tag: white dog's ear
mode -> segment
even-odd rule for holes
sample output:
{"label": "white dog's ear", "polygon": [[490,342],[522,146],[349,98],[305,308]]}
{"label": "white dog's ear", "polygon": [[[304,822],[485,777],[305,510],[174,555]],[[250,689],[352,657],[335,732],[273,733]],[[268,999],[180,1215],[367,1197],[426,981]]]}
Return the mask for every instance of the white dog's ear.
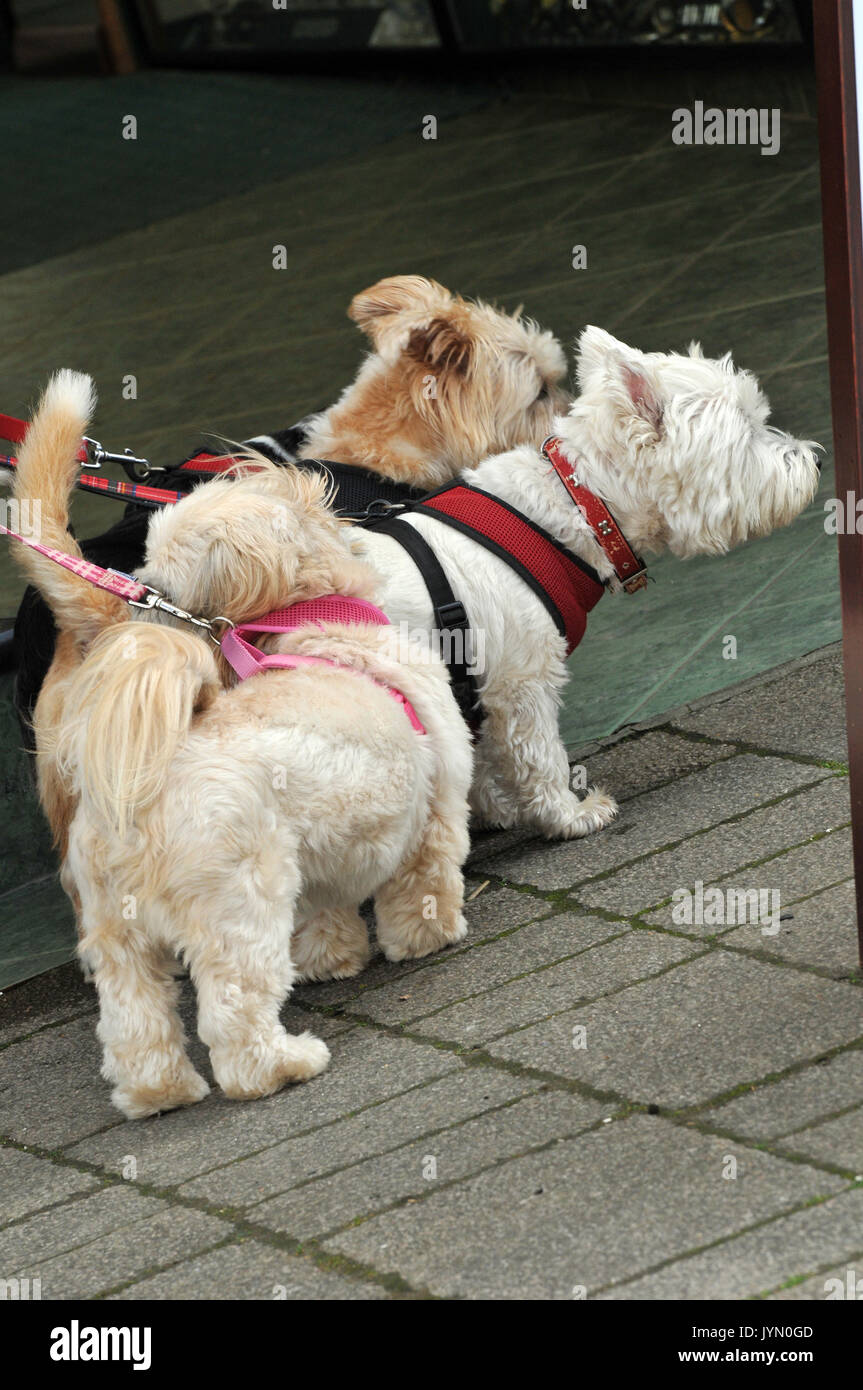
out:
{"label": "white dog's ear", "polygon": [[588,325],[582,332],[578,340],[576,347],[577,379],[582,390],[588,387],[592,378],[607,375],[612,365],[631,353],[630,349],[607,332],[594,325]]}
{"label": "white dog's ear", "polygon": [[658,434],[662,423],[662,405],[658,393],[646,374],[640,367],[624,362],[621,367],[621,373],[624,386],[635,411]]}
{"label": "white dog's ear", "polygon": [[657,433],[662,422],[662,405],[658,390],[641,361],[639,353],[600,328],[590,325],[581,334],[577,350],[577,371],[580,390],[599,389],[609,394],[618,407],[630,415],[633,407],[637,415]]}

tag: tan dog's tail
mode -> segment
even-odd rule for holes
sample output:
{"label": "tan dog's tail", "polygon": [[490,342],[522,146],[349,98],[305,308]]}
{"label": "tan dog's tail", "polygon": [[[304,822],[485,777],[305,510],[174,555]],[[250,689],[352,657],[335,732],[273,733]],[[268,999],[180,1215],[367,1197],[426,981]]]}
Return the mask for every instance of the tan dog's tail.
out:
{"label": "tan dog's tail", "polygon": [[[95,392],[89,376],[63,369],[50,379],[20,450],[13,493],[29,523],[27,530],[31,537],[68,555],[80,558],[81,551],[69,530],[69,498],[80,469],[77,454],[95,405]],[[12,540],[13,554],[31,582],[36,585],[51,608],[59,629],[85,645],[105,627],[127,617],[126,604],[18,541]]]}
{"label": "tan dog's tail", "polygon": [[55,734],[53,753],[64,780],[87,801],[111,830],[123,836],[138,814],[159,795],[172,760],[189,731],[195,715],[208,706],[220,688],[215,656],[206,641],[186,632],[147,623],[134,623],[110,630],[97,638],[67,689],[65,721]]}

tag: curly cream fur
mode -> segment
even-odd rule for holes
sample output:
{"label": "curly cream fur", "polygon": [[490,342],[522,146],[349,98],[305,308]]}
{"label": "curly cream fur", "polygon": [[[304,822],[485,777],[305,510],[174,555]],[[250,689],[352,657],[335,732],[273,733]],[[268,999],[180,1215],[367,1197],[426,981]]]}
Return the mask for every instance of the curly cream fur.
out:
{"label": "curly cream fur", "polygon": [[[40,750],[75,805],[62,879],[80,914],[80,948],[99,989],[103,1070],[122,1113],[132,1118],[200,1100],[208,1088],[186,1056],[171,964],[177,954],[186,961],[198,992],[199,1034],[208,1047],[215,1078],[227,1096],[250,1099],[319,1073],[330,1055],[320,1039],[286,1034],[278,1012],[298,973],[292,945],[309,976],[324,978],[361,969],[368,948],[359,939],[357,904],[376,895],[380,942],[391,959],[423,955],[464,937],[461,865],[468,851],[467,798],[472,752],[442,665],[428,650],[406,660],[391,629],[328,624],[270,639],[271,646],[337,661],[228,684],[205,638],[142,613],[143,620],[113,624],[92,640],[76,669],[66,675],[53,731],[40,730]],[[151,530],[145,578],[183,608],[208,591],[204,611],[245,618],[320,593],[372,595],[376,576],[352,554],[347,531],[325,507],[321,484],[297,469],[273,467],[251,455],[257,471],[207,484],[162,516]],[[401,690],[414,706],[427,732],[419,737],[386,687]],[[37,423],[48,440],[51,398]]]}

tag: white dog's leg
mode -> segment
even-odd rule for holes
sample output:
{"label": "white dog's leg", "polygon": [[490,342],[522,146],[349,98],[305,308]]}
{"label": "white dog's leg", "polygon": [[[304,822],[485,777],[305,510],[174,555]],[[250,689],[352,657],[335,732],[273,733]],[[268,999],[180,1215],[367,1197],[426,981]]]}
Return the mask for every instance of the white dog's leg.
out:
{"label": "white dog's leg", "polygon": [[588,835],[606,826],[617,815],[617,803],[600,788],[592,788],[581,801],[571,789],[568,759],[558,731],[558,706],[554,695],[546,683],[523,681],[486,700],[487,719],[478,753],[473,802],[482,821],[507,827],[523,824],[535,826],[548,838],[574,838]]}
{"label": "white dog's leg", "polygon": [[466,936],[467,926],[462,910],[464,891],[462,867],[469,848],[466,805],[462,799],[444,792],[436,797],[420,847],[375,897],[378,942],[388,960],[394,961],[425,956],[462,940]]}
{"label": "white dog's leg", "polygon": [[367,925],[355,909],[333,909],[319,913],[302,923],[294,932],[291,947],[297,981],[320,981],[349,978],[361,972],[370,959],[370,948]]}
{"label": "white dog's leg", "polygon": [[100,1015],[97,1032],[104,1049],[102,1075],[114,1084],[112,1100],[129,1120],[198,1102],[210,1091],[206,1082],[195,1070],[186,1054],[184,1032],[176,1007],[179,985],[174,972],[174,957],[145,941],[131,939],[100,923],[96,928],[85,920],[86,931],[79,950],[93,971],[100,1004]]}

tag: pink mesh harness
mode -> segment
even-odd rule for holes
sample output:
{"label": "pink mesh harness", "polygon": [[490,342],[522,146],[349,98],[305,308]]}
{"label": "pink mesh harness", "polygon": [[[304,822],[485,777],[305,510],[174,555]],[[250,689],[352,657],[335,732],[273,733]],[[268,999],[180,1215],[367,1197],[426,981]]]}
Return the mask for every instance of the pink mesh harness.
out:
{"label": "pink mesh harness", "polygon": [[422,735],[426,732],[412,705],[400,691],[367,672],[357,672],[351,667],[332,659],[298,654],[265,654],[245,639],[245,633],[287,633],[313,624],[323,630],[324,623],[389,625],[389,619],[380,609],[365,600],[337,595],[331,595],[296,603],[286,608],[274,610],[258,620],[243,623],[227,629],[220,641],[222,653],[241,680],[268,669],[288,669],[312,665],[325,665],[367,676],[401,704],[413,728]]}

